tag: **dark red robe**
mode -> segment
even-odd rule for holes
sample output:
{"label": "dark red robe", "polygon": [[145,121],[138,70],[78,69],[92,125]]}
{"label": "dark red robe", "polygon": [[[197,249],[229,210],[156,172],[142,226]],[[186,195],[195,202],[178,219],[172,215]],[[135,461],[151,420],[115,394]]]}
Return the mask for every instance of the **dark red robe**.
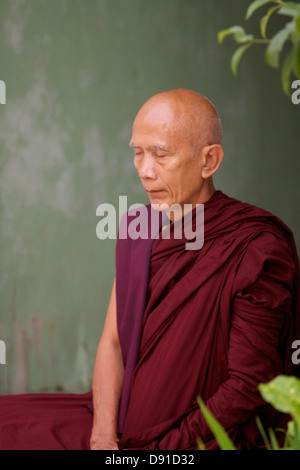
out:
{"label": "dark red robe", "polygon": [[89,450],[92,424],[92,416],[87,407],[91,401],[93,395],[89,392],[85,394],[53,393],[48,393],[2,396],[0,398],[0,450]]}
{"label": "dark red robe", "polygon": [[[197,449],[196,441],[199,436],[209,449],[217,448],[217,444],[197,405],[197,396],[201,396],[207,406],[233,439],[238,448],[256,448],[262,444],[255,422],[255,416],[259,415],[266,427],[277,425],[280,415],[264,402],[257,389],[258,383],[270,381],[275,375],[296,373],[291,362],[291,346],[293,339],[299,337],[299,305],[296,291],[299,285],[299,270],[295,246],[291,232],[279,219],[262,210],[228,197],[218,190],[205,205],[205,240],[203,248],[197,251],[187,251],[185,247],[186,239],[155,240],[152,248],[147,306],[143,318],[142,337],[131,383],[129,402],[119,448],[158,449]],[[127,252],[128,258],[137,263],[133,253]]]}
{"label": "dark red robe", "polygon": [[[120,448],[155,449],[196,449],[196,438],[200,436],[209,449],[218,447],[199,410],[196,400],[199,394],[239,447],[257,447],[260,443],[254,419],[255,414],[260,414],[265,425],[271,425],[278,422],[278,414],[264,403],[257,391],[257,384],[268,380],[280,373],[297,374],[291,362],[291,340],[300,338],[298,297],[299,271],[295,246],[291,232],[280,220],[262,210],[227,197],[218,190],[205,205],[205,243],[200,251],[185,251],[185,240],[164,240],[158,239],[118,240],[116,258],[118,329],[125,367],[125,375],[119,414]],[[0,397],[0,449],[76,449],[88,449],[93,417],[86,406],[92,401],[91,393],[83,394],[34,394]]]}

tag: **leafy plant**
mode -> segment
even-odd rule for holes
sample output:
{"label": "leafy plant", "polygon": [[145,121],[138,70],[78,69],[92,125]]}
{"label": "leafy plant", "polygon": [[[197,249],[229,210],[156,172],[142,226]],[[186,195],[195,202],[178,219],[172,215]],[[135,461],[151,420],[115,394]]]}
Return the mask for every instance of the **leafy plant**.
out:
{"label": "leafy plant", "polygon": [[[240,45],[231,58],[231,69],[234,75],[237,75],[238,66],[241,59],[245,52],[252,46],[258,44],[266,46],[265,55],[265,61],[269,66],[280,69],[280,56],[285,44],[288,43],[290,47],[281,66],[281,80],[283,91],[290,97],[290,82],[292,73],[296,78],[300,79],[300,2],[287,2],[280,0],[255,0],[249,6],[245,17],[247,21],[258,9],[267,4],[272,4],[266,14],[260,20],[260,29],[261,37],[255,38],[253,34],[247,34],[242,26],[233,26],[218,33],[218,42],[222,43],[227,36],[232,35],[235,41]],[[267,29],[270,18],[275,14],[284,15],[290,17],[290,21],[285,24],[283,28],[276,33],[272,38],[267,38]]]}
{"label": "leafy plant", "polygon": [[[207,408],[204,404],[201,398],[198,398],[198,403],[201,410],[206,421],[213,433],[218,443],[221,450],[236,450],[234,445],[224,429]],[[199,438],[197,443],[200,450],[205,450],[205,446],[202,440]]]}
{"label": "leafy plant", "polygon": [[[271,427],[268,431],[269,437],[266,433],[259,418],[257,418],[257,425],[260,431],[267,450],[300,450],[300,380],[295,377],[280,375],[268,383],[259,385],[258,388],[264,400],[273,406],[277,410],[281,412],[290,414],[292,419],[288,424],[287,430],[280,430],[285,433],[285,441],[283,447],[280,447],[274,431]],[[203,415],[206,420],[218,443],[221,450],[237,450],[224,429],[207,408],[204,404],[200,397],[198,403]],[[199,450],[205,450],[205,445],[199,438],[198,443]]]}
{"label": "leafy plant", "polygon": [[[264,400],[271,404],[276,409],[281,412],[290,414],[292,418],[288,425],[284,447],[284,448],[300,450],[300,381],[298,378],[285,376],[280,375],[267,384],[259,384],[259,390]],[[272,441],[272,431],[270,437]]]}

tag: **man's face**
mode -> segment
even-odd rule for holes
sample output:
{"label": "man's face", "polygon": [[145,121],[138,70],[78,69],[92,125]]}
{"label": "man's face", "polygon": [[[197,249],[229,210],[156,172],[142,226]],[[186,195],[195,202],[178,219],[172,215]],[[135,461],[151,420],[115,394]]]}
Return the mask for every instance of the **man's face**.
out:
{"label": "man's face", "polygon": [[195,155],[195,151],[192,145],[188,127],[184,126],[175,109],[166,103],[158,103],[151,108],[140,112],[137,116],[134,123],[132,137],[130,144],[134,150],[134,163],[144,188],[152,204],[166,204],[170,207],[174,204],[195,204],[199,202],[201,189],[203,185],[201,156]]}

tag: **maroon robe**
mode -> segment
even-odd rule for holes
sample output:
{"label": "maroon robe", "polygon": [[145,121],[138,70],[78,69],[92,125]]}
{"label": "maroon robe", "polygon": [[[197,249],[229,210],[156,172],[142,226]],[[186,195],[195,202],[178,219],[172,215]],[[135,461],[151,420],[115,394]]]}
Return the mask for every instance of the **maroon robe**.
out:
{"label": "maroon robe", "polygon": [[[197,405],[197,396],[201,396],[207,406],[233,439],[238,448],[256,448],[262,445],[254,416],[259,415],[266,427],[278,425],[281,415],[263,401],[256,387],[259,383],[268,381],[279,374],[297,374],[291,361],[291,346],[293,339],[299,338],[299,269],[294,241],[290,230],[276,217],[263,210],[228,197],[217,190],[205,206],[205,240],[203,248],[197,251],[187,251],[185,247],[186,239],[155,240],[152,249],[147,304],[143,318],[142,336],[135,369],[131,379],[130,398],[119,448],[131,449],[197,449],[196,441],[199,436],[209,449],[217,448],[217,444]],[[127,255],[133,265],[139,263],[139,258],[134,259],[132,244],[128,244]]]}
{"label": "maroon robe", "polygon": [[87,407],[93,396],[89,392],[85,394],[53,393],[40,393],[0,396],[0,450],[89,450],[92,425],[92,416]]}
{"label": "maroon robe", "polygon": [[[265,406],[256,389],[257,383],[269,380],[279,373],[295,373],[290,359],[292,338],[300,339],[299,323],[295,323],[296,313],[299,322],[296,291],[299,277],[295,246],[291,232],[280,220],[264,211],[227,197],[221,191],[217,191],[205,205],[205,243],[201,251],[185,251],[184,246],[185,240],[118,240],[116,262],[118,326],[125,368],[125,377],[120,406],[119,430],[123,435],[120,442],[120,448],[159,449],[195,449],[195,439],[200,435],[209,448],[217,448],[216,443],[197,406],[196,399],[199,394],[239,446],[245,444],[256,448],[257,431],[253,421],[254,415],[259,411],[267,425],[277,421],[277,413]],[[0,449],[49,449],[88,450],[93,417],[87,408],[92,399],[91,394],[58,394],[52,393],[0,397]]]}

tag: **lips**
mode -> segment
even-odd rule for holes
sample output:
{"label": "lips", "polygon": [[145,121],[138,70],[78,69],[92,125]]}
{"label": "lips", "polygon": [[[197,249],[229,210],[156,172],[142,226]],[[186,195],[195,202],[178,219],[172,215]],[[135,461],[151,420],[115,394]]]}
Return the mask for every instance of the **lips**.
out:
{"label": "lips", "polygon": [[162,190],[147,190],[146,188],[146,192],[153,194],[156,193],[164,191]]}

